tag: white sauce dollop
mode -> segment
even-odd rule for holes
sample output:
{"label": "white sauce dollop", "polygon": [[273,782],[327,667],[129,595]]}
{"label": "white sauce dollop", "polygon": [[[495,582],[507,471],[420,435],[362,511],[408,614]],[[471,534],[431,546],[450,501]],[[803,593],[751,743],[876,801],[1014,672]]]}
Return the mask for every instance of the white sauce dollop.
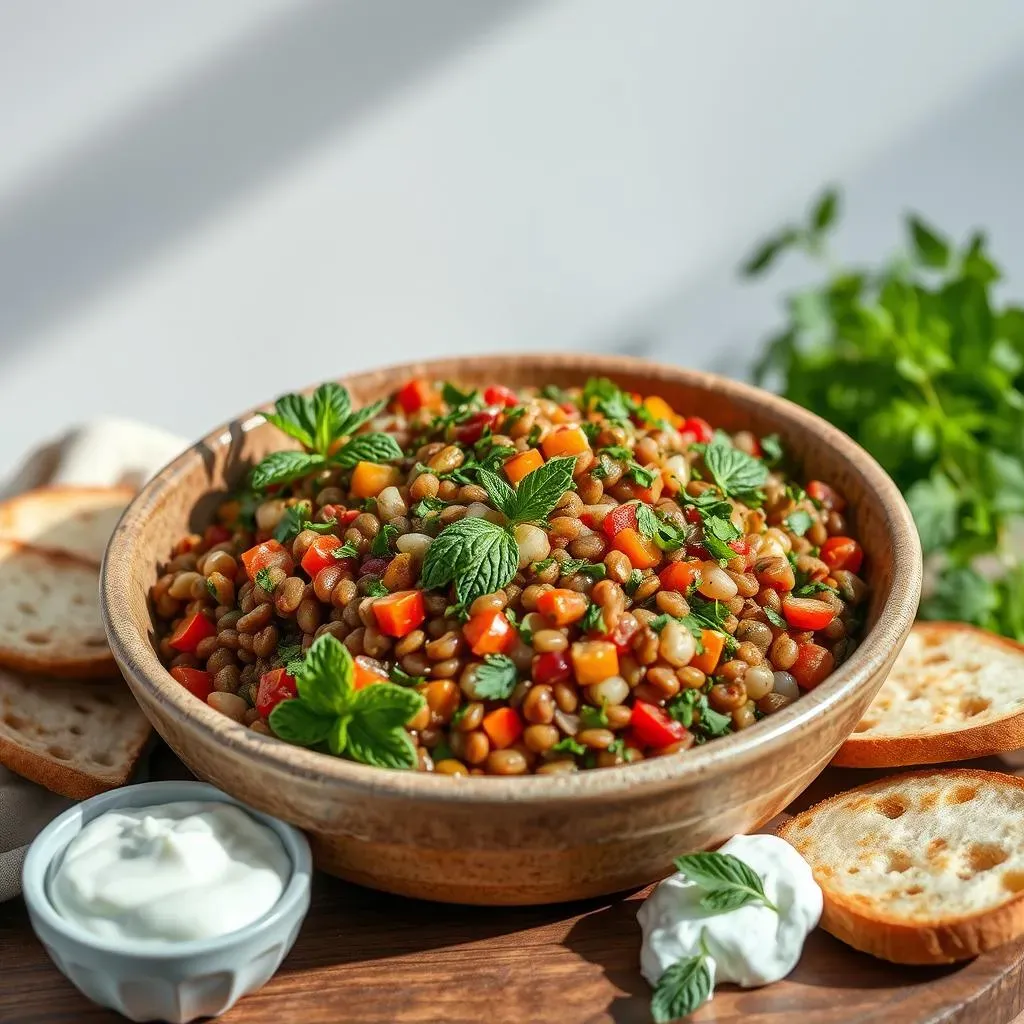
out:
{"label": "white sauce dollop", "polygon": [[107,812],[86,825],[68,847],[50,885],[49,896],[58,914],[104,939],[178,941],[206,939],[232,932],[258,919],[278,901],[291,875],[291,860],[275,833],[235,806],[226,803],[189,801]]}
{"label": "white sauce dollop", "polygon": [[816,926],[822,913],[822,894],[806,861],[785,841],[773,835],[737,836],[727,842],[719,850],[741,859],[762,878],[765,896],[780,909],[778,913],[758,902],[721,914],[711,914],[699,905],[705,891],[677,872],[660,883],[640,908],[637,916],[642,929],[641,972],[652,987],[656,986],[664,971],[679,960],[699,956],[702,930],[709,955],[708,963],[713,983],[732,982],[743,987],[757,987],[780,980],[792,971],[799,960],[806,937]]}

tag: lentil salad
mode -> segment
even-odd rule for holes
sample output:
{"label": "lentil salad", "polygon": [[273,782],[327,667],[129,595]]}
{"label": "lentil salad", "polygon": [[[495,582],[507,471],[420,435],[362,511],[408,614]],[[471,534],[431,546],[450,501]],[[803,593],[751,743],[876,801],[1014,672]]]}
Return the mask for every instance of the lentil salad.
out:
{"label": "lentil salad", "polygon": [[219,711],[262,733],[369,764],[454,775],[552,773],[617,765],[674,753],[744,728],[780,710],[822,681],[855,648],[867,587],[859,574],[865,554],[847,526],[844,497],[822,480],[800,485],[785,475],[778,438],[725,433],[653,396],[631,395],[604,378],[574,389],[462,389],[448,382],[412,380],[387,399],[355,411],[344,388],[327,383],[310,396],[286,395],[266,417],[302,448],[273,453],[254,468],[247,489],[221,506],[216,524],[179,542],[151,592],[162,656],[178,683]]}

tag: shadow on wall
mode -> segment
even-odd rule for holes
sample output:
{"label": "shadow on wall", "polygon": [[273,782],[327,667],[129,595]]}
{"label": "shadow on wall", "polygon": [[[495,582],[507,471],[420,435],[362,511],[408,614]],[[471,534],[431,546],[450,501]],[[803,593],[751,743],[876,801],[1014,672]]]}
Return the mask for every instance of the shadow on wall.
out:
{"label": "shadow on wall", "polygon": [[372,3],[301,3],[197,74],[70,154],[47,173],[0,203],[0,346],[9,348],[201,222],[242,193],[279,172],[310,149],[352,126],[456,51],[480,41],[490,30],[535,5],[536,0],[434,0],[428,5],[401,0],[376,0]]}

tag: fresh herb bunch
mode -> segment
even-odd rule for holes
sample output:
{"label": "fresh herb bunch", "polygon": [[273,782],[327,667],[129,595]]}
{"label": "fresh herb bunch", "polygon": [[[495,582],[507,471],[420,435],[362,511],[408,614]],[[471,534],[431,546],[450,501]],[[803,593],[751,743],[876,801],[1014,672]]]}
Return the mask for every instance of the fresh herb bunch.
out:
{"label": "fresh herb bunch", "polygon": [[[937,572],[935,588],[921,606],[922,618],[963,620],[1024,641],[1024,565],[1008,548],[1011,521],[1024,512],[1024,306],[1000,303],[993,289],[1002,276],[987,252],[985,236],[978,231],[959,247],[914,215],[907,217],[909,250],[878,268],[833,268],[822,284],[786,298],[787,324],[770,341],[754,372],[757,381],[779,384],[784,395],[834,423],[870,451],[900,486],[912,510],[926,555],[934,556]],[[806,224],[790,225],[765,242],[743,269],[749,276],[765,271],[780,254],[793,249],[817,260],[827,260],[827,233],[838,217],[839,194],[830,189],[815,203]],[[995,572],[980,573],[976,559],[994,554]]]}

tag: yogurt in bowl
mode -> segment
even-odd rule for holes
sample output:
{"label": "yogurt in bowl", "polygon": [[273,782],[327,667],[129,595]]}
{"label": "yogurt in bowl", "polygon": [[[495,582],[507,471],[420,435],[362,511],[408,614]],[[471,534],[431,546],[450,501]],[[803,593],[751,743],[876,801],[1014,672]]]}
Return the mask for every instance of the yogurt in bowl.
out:
{"label": "yogurt in bowl", "polygon": [[224,1013],[242,996],[266,984],[292,946],[309,906],[311,855],[305,839],[294,827],[247,808],[212,786],[199,782],[160,782],[119,789],[76,805],[52,822],[31,845],[23,871],[24,894],[34,930],[58,968],[89,998],[132,1019],[181,1022]]}

